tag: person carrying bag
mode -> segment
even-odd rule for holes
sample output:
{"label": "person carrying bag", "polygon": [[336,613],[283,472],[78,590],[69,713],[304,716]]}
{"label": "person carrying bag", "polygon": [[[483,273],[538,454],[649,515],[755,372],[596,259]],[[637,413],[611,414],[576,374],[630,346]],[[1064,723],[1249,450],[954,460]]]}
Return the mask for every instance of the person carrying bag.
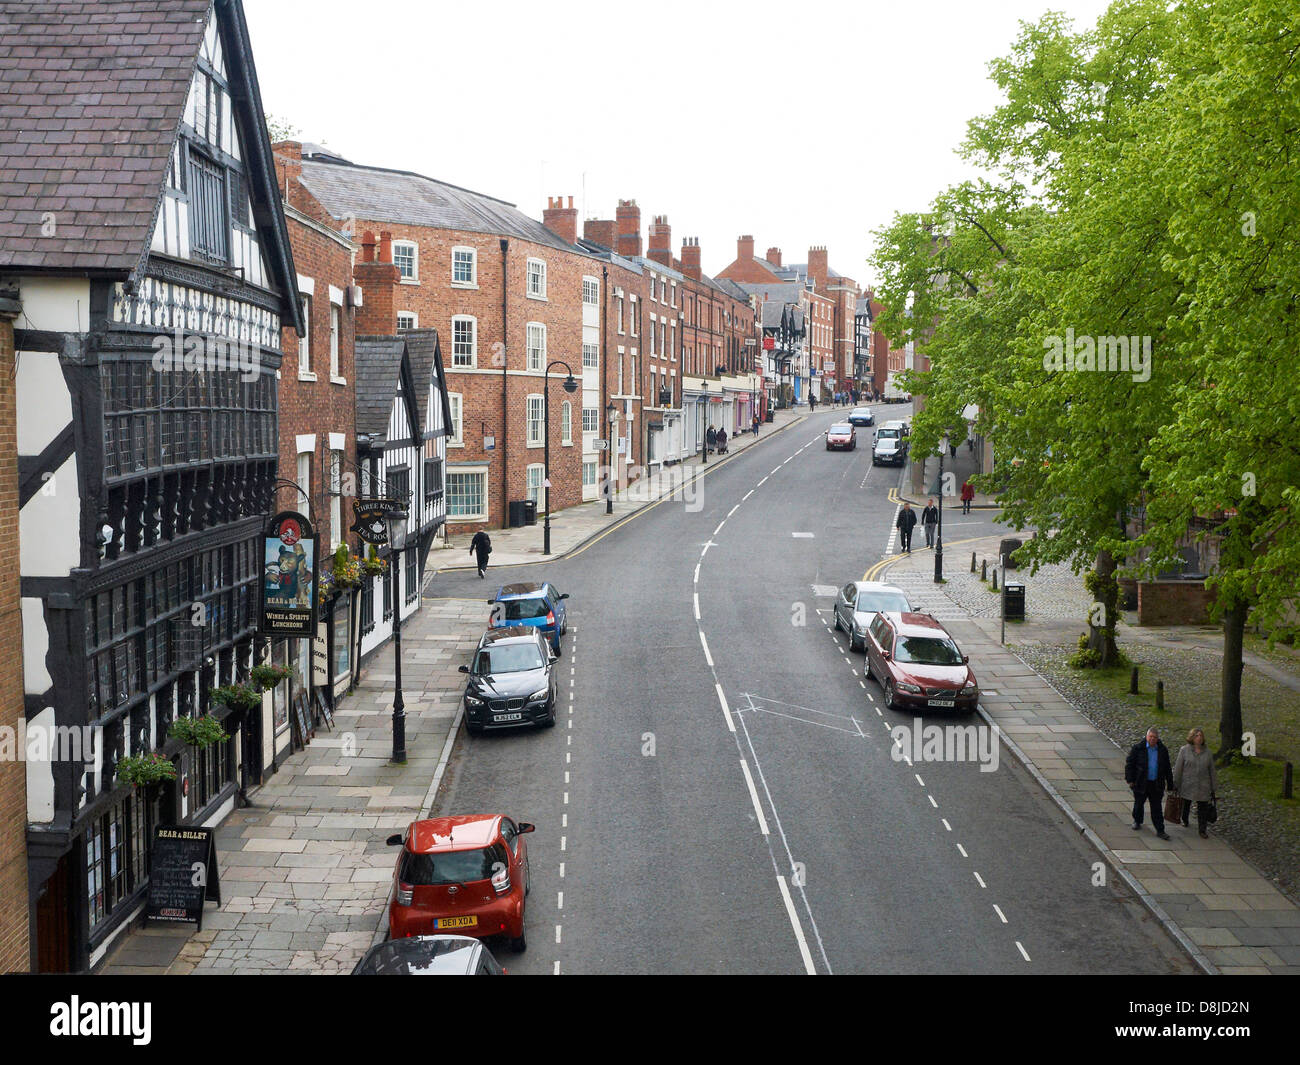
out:
{"label": "person carrying bag", "polygon": [[1217,821],[1217,775],[1212,754],[1207,748],[1203,731],[1194,727],[1188,734],[1188,742],[1179,750],[1174,767],[1174,792],[1179,798],[1180,808],[1176,817],[1166,812],[1166,817],[1174,817],[1185,827],[1189,827],[1191,804],[1196,803],[1199,836],[1208,839],[1207,825]]}

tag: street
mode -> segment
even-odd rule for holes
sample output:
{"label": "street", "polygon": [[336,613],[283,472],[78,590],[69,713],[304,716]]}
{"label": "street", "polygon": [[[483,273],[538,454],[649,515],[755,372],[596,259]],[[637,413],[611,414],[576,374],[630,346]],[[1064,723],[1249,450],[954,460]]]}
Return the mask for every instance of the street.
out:
{"label": "street", "polygon": [[[504,813],[533,822],[527,953],[502,958],[517,973],[1136,973],[1192,971],[1190,964],[1134,897],[1109,883],[1095,887],[1097,854],[1005,750],[992,773],[972,761],[916,763],[891,758],[891,727],[912,724],[912,714],[884,711],[879,688],[862,677],[862,659],[831,626],[832,592],[880,559],[891,539],[899,470],[871,465],[868,427],[854,453],[825,452],[822,433],[846,412],[820,409],[811,418],[709,470],[698,509],[668,498],[562,562],[490,571],[486,582],[464,572],[435,576],[430,595],[485,598],[502,582],[547,579],[571,595],[560,728],[460,740],[434,813]],[[988,511],[965,516],[945,510],[945,541],[989,534]],[[903,408],[878,406],[877,421],[904,415]]]}

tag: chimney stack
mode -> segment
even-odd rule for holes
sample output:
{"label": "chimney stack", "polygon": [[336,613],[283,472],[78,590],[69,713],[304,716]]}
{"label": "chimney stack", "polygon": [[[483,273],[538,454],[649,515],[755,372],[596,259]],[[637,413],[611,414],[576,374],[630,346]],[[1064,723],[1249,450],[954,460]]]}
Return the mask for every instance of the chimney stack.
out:
{"label": "chimney stack", "polygon": [[650,225],[647,258],[671,268],[672,260],[671,228],[668,222],[667,216],[655,216]]}
{"label": "chimney stack", "polygon": [[616,250],[617,236],[615,222],[610,220],[587,219],[584,223],[584,239],[597,243],[612,250]]}
{"label": "chimney stack", "polygon": [[634,199],[630,200],[619,200],[616,212],[617,232],[617,253],[626,257],[639,257],[642,253],[642,247],[640,231],[640,211]]}
{"label": "chimney stack", "polygon": [[567,208],[564,204],[564,196],[548,197],[548,205],[543,215],[543,225],[568,244],[575,244],[577,240],[577,210],[573,205],[573,197],[569,195]]}
{"label": "chimney stack", "polygon": [[782,266],[782,256],[781,249],[777,247],[771,247],[767,250],[766,259],[768,263],[778,268]]}
{"label": "chimney stack", "polygon": [[680,257],[682,273],[689,277],[699,281],[702,277],[701,256],[698,238],[684,238]]}
{"label": "chimney stack", "polygon": [[292,193],[301,175],[302,146],[300,142],[290,140],[277,142],[272,147],[277,179],[282,197],[286,202],[291,202]]}
{"label": "chimney stack", "polygon": [[820,292],[826,289],[828,273],[828,254],[826,246],[814,246],[809,248],[807,269],[809,278],[814,281],[816,289]]}
{"label": "chimney stack", "polygon": [[755,244],[753,235],[743,235],[738,238],[737,247],[737,256],[740,261],[748,261],[754,259],[754,250]]}
{"label": "chimney stack", "polygon": [[355,326],[357,335],[389,336],[396,334],[396,292],[400,283],[400,272],[392,260],[392,236],[390,231],[381,231],[377,251],[374,233],[368,230],[363,234],[361,260],[354,265],[354,280],[363,290],[362,306],[356,310]]}

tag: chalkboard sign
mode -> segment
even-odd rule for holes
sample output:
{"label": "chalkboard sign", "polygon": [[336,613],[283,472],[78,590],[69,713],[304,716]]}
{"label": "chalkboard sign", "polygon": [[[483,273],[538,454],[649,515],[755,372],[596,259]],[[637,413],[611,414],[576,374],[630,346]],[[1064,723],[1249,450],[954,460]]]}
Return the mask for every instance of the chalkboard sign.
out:
{"label": "chalkboard sign", "polygon": [[318,720],[323,723],[332,730],[333,724],[332,714],[323,688],[317,688],[315,691],[315,698]]}
{"label": "chalkboard sign", "polygon": [[300,693],[295,697],[292,718],[297,735],[297,743],[304,749],[313,731],[309,719],[309,697],[305,691]]}
{"label": "chalkboard sign", "polygon": [[220,903],[219,874],[212,829],[184,826],[158,826],[155,831],[151,854],[151,866],[145,914],[146,921],[175,922],[195,921],[201,931],[205,898]]}

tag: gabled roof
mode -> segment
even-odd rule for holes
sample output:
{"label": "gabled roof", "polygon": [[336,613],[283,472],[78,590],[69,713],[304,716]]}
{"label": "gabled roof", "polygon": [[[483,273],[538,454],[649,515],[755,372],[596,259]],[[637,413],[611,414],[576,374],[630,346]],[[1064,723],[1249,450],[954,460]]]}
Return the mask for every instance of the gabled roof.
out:
{"label": "gabled roof", "polygon": [[516,237],[530,242],[572,252],[580,250],[507,202],[410,172],[362,166],[327,155],[309,159],[304,151],[301,181],[335,218],[358,217],[368,221],[402,223],[445,229]]}
{"label": "gabled roof", "polygon": [[447,385],[441,355],[438,333],[433,329],[417,329],[404,332],[410,358],[411,370],[417,403],[418,420],[421,431],[427,423],[428,385],[433,380],[437,381],[442,409],[442,423],[449,431],[452,424]]}
{"label": "gabled roof", "polygon": [[404,337],[358,336],[355,341],[356,434],[368,435],[376,445],[386,442],[389,421],[393,399],[397,393],[407,341]]}
{"label": "gabled roof", "polygon": [[[134,274],[147,252],[154,219],[204,33],[209,0],[26,0],[5,5],[0,18],[0,259],[0,267],[90,271],[119,275]],[[48,232],[47,212],[53,216],[54,232]]]}

